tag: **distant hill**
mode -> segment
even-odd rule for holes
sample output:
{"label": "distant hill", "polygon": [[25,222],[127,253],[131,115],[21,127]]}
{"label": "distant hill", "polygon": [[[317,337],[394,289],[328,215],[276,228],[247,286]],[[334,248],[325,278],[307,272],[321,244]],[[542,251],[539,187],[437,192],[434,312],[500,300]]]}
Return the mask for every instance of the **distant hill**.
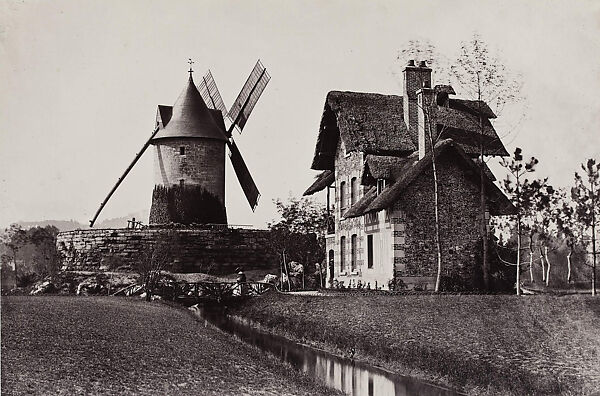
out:
{"label": "distant hill", "polygon": [[116,218],[108,219],[102,221],[95,224],[94,228],[123,228],[127,227],[127,221],[135,217],[136,221],[141,221],[144,225],[148,224],[149,213],[147,210],[134,213],[131,213],[125,216]]}
{"label": "distant hill", "polygon": [[44,227],[49,225],[57,227],[61,231],[67,231],[86,227],[86,225],[78,222],[74,220],[45,220],[41,221],[31,221],[27,222],[23,221],[18,222],[17,224],[21,225],[22,228],[26,229],[38,226],[40,227]]}
{"label": "distant hill", "polygon": [[[19,221],[17,224],[21,225],[21,227],[26,229],[37,226],[44,227],[49,225],[57,227],[61,231],[68,231],[78,229],[85,229],[89,228],[89,225],[73,220],[41,220],[39,221]],[[123,228],[127,227],[127,221],[135,217],[136,221],[142,221],[143,224],[147,224],[148,220],[149,212],[146,210],[128,214],[128,215],[116,218],[106,219],[96,223],[94,228]],[[1,231],[8,227],[8,224],[3,226],[0,230]]]}

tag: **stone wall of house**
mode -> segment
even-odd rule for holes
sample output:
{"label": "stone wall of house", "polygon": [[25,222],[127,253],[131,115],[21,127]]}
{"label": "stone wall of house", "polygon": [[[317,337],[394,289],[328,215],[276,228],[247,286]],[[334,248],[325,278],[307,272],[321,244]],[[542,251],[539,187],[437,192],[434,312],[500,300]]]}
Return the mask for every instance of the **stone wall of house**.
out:
{"label": "stone wall of house", "polygon": [[[343,213],[351,207],[353,194],[355,203],[363,196],[365,187],[360,184],[362,166],[364,159],[364,153],[356,151],[346,153],[344,145],[341,139],[336,152],[335,183],[335,226],[336,232],[335,239],[327,239],[327,252],[334,249],[334,278],[339,282],[343,282],[346,287],[356,283],[360,277],[365,258],[364,253],[365,240],[363,224],[363,217],[347,219],[342,219]],[[353,236],[355,236],[354,255],[354,262],[353,264],[352,244]],[[355,185],[354,195],[352,192],[353,178]],[[341,247],[344,240],[344,248]]]}
{"label": "stone wall of house", "polygon": [[[457,276],[470,284],[477,275],[476,253],[479,248],[479,223],[480,219],[479,198],[479,188],[474,181],[477,175],[469,174],[454,163],[451,156],[445,155],[438,159],[440,237],[443,261],[443,276]],[[395,233],[398,238],[402,237],[403,247],[398,243],[395,261],[395,277],[403,279],[407,277],[422,277],[429,278],[428,283],[432,282],[437,273],[436,245],[434,241],[435,229],[433,172],[430,170],[425,172],[406,189],[399,201],[395,204],[395,208],[403,208],[397,224],[404,224]]]}
{"label": "stone wall of house", "polygon": [[78,230],[59,233],[57,239],[57,246],[62,258],[62,270],[83,270],[96,271],[106,267],[110,263],[114,266],[129,266],[134,268],[137,262],[148,257],[158,243],[169,244],[171,253],[170,261],[166,269],[176,272],[203,272],[213,274],[221,274],[232,273],[238,266],[248,270],[269,268],[276,264],[276,259],[269,251],[269,235],[267,230],[239,229],[223,227],[222,229],[189,227],[172,229],[158,228],[132,229],[102,229]]}

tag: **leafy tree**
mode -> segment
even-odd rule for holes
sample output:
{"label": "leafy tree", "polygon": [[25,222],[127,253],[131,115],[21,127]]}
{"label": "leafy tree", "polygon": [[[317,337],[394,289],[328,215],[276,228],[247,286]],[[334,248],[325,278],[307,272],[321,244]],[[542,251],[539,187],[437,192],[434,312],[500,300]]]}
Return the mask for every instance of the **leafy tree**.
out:
{"label": "leafy tree", "polygon": [[500,59],[491,55],[488,46],[476,33],[469,42],[462,42],[459,56],[451,67],[451,74],[461,92],[469,98],[477,100],[478,107],[476,111],[479,119],[479,126],[478,143],[480,155],[480,216],[481,220],[480,231],[483,242],[483,254],[482,261],[484,283],[486,288],[490,286],[489,251],[487,232],[486,208],[485,173],[485,154],[490,143],[485,137],[484,130],[487,119],[484,113],[484,108],[486,103],[492,107],[498,115],[507,103],[518,101],[521,85],[519,76],[515,76],[510,73]]}
{"label": "leafy tree", "polygon": [[27,240],[35,247],[31,258],[35,273],[43,277],[48,275],[53,276],[59,272],[60,260],[59,253],[56,246],[56,240],[59,230],[54,226],[49,225],[45,227],[33,227],[27,230]]}
{"label": "leafy tree", "polygon": [[302,283],[305,288],[305,276],[308,266],[313,263],[319,263],[324,259],[325,243],[325,235],[327,223],[327,212],[325,207],[307,198],[296,198],[290,197],[286,203],[277,198],[274,202],[281,218],[277,221],[268,224],[271,234],[271,247],[282,260],[283,271],[288,275],[288,287],[290,287],[288,265],[291,260],[299,263],[303,266],[302,277]]}
{"label": "leafy tree", "polygon": [[584,174],[575,173],[575,184],[571,190],[571,195],[574,205],[574,215],[576,219],[587,232],[591,231],[592,255],[592,295],[596,295],[596,265],[597,259],[596,234],[597,218],[600,214],[600,174],[599,170],[600,166],[594,159],[588,159],[586,163],[581,165]]}
{"label": "leafy tree", "polygon": [[533,157],[529,161],[525,162],[520,148],[516,148],[513,156],[510,161],[503,160],[502,164],[509,172],[503,184],[504,190],[515,206],[517,210],[515,218],[517,245],[516,270],[516,294],[521,295],[520,279],[521,267],[521,255],[523,218],[524,214],[528,212],[534,203],[534,198],[539,188],[539,182],[534,183],[523,177],[528,173],[534,172],[539,160]]}
{"label": "leafy tree", "polygon": [[21,226],[17,224],[11,224],[0,237],[0,240],[6,247],[10,251],[13,263],[15,278],[18,280],[21,270],[19,270],[17,263],[18,258],[18,254],[25,246],[28,242],[27,234],[25,230],[23,230]]}

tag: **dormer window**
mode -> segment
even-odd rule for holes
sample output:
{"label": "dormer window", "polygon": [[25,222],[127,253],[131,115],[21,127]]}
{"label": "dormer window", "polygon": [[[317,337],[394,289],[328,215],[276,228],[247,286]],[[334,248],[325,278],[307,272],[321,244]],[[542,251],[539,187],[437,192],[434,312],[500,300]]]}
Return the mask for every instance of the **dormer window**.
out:
{"label": "dormer window", "polygon": [[185,148],[184,146],[180,146],[179,151],[180,155],[185,155]]}
{"label": "dormer window", "polygon": [[377,195],[378,195],[385,189],[386,185],[386,179],[377,179]]}

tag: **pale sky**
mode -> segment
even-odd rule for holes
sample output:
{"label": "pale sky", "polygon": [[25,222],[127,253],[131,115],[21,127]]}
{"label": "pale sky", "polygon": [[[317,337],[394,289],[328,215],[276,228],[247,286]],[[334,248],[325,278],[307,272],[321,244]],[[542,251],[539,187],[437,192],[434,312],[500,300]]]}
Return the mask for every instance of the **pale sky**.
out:
{"label": "pale sky", "polygon": [[[539,176],[549,176],[556,186],[569,185],[580,163],[591,157],[600,158],[600,1],[222,1],[79,1],[0,1],[0,227],[19,220],[73,219],[86,223],[152,131],[157,104],[172,105],[187,81],[187,58],[193,58],[196,77],[210,68],[228,107],[232,104],[258,57],[273,76],[237,142],[262,196],[255,214],[250,209],[228,163],[226,200],[229,223],[261,226],[276,217],[272,199],[301,195],[316,173],[310,167],[326,93],[331,90],[341,90],[401,94],[396,55],[410,39],[429,40],[442,53],[453,59],[460,45],[476,32],[499,54],[510,69],[523,75],[525,103],[507,109],[495,125],[500,135],[512,132],[503,140],[510,153],[517,146],[540,159]],[[148,150],[105,208],[98,221],[150,209],[152,188],[152,150]],[[508,132],[501,126],[512,125],[522,112],[526,118]]]}

